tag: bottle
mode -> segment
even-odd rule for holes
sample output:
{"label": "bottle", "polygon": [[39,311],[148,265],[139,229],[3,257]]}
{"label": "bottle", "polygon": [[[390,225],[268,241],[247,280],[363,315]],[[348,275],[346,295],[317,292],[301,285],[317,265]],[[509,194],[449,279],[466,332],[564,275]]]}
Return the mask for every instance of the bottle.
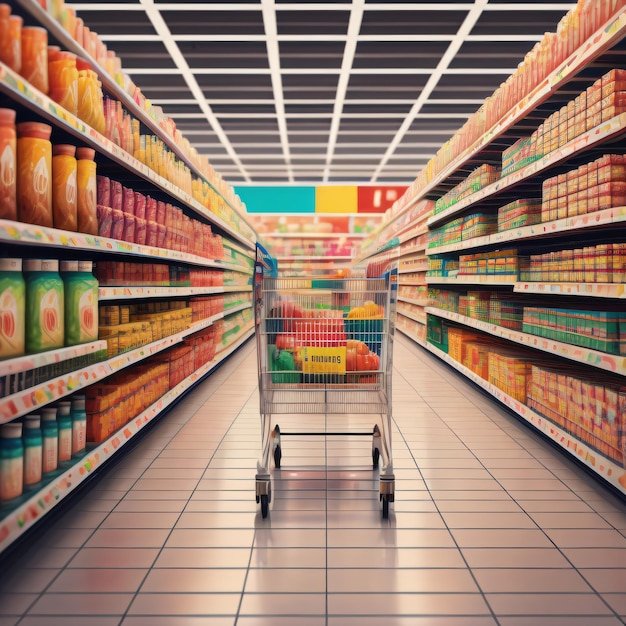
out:
{"label": "bottle", "polygon": [[31,488],[39,483],[42,479],[43,457],[43,441],[39,415],[27,415],[23,420],[23,435],[22,435],[24,447],[24,489]]}
{"label": "bottle", "polygon": [[0,109],[0,219],[17,220],[17,204],[16,195],[17,191],[16,180],[16,153],[17,147],[15,121],[15,111],[11,109]]}
{"label": "bottle", "polygon": [[34,122],[25,122],[17,125],[17,193],[18,219],[23,222],[48,227],[53,227],[52,200],[52,146],[50,139],[52,129],[50,125]]}
{"label": "bottle", "polygon": [[48,65],[49,97],[59,104],[73,115],[77,115],[78,95],[78,72],[75,54],[65,51],[54,51],[51,55],[48,49]]}
{"label": "bottle", "polygon": [[64,282],[65,319],[65,346],[74,345],[98,340],[98,282],[92,273],[93,263],[89,261],[61,261],[61,275]]}
{"label": "bottle", "polygon": [[72,456],[80,456],[85,452],[86,446],[86,421],[85,396],[73,396],[71,400],[72,445]]}
{"label": "bottle", "polygon": [[21,35],[21,76],[34,87],[43,93],[47,95],[49,90],[48,71],[48,60],[47,55],[48,37],[46,28],[26,26],[22,28]]}
{"label": "bottle", "polygon": [[0,358],[19,356],[25,354],[25,283],[22,273],[22,259],[8,258],[0,260]]}
{"label": "bottle", "polygon": [[18,422],[11,422],[0,426],[0,504],[15,499],[23,494],[24,458],[24,448],[22,438],[22,424]]}
{"label": "bottle", "polygon": [[78,231],[82,233],[94,235],[98,235],[97,212],[97,172],[95,160],[95,150],[88,148],[78,148],[76,153],[77,157],[77,180],[78,200],[77,204],[78,226]]}
{"label": "bottle", "polygon": [[78,94],[77,117],[101,134],[105,134],[106,128],[104,113],[104,101],[101,83],[96,72],[94,72],[90,63],[78,57],[76,61],[78,72]]}
{"label": "bottle", "polygon": [[12,70],[18,73],[21,71],[21,34],[23,22],[22,17],[15,15],[11,15],[11,9],[10,5],[4,3],[0,5],[0,61],[6,64]]}
{"label": "bottle", "polygon": [[61,401],[56,404],[57,412],[58,440],[58,464],[66,464],[71,461],[72,453],[72,430],[71,405],[71,401]]}
{"label": "bottle", "polygon": [[54,472],[58,466],[58,458],[59,434],[57,420],[57,411],[56,407],[45,407],[40,410],[43,441],[42,460],[42,470],[44,475]]}
{"label": "bottle", "polygon": [[26,292],[26,316],[25,346],[28,353],[45,351],[63,347],[64,343],[64,287],[63,282],[58,272],[58,260],[29,260],[24,261]]}
{"label": "bottle", "polygon": [[68,144],[55,144],[52,150],[52,199],[53,223],[55,228],[71,231],[77,231],[77,162],[75,157],[76,147]]}

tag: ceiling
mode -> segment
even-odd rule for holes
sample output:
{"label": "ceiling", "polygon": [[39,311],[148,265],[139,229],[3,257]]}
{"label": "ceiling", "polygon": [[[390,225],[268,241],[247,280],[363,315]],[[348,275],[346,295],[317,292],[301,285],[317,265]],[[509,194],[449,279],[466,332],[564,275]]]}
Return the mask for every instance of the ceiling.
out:
{"label": "ceiling", "polygon": [[124,69],[152,102],[161,107],[188,139],[232,185],[409,184],[438,149],[514,70],[522,59],[546,31],[552,31],[573,2],[496,0],[417,2],[375,2],[371,0],[338,0],[323,2],[272,0],[217,2],[162,2],[150,0],[122,0],[115,2],[71,2],[85,22],[121,58]]}

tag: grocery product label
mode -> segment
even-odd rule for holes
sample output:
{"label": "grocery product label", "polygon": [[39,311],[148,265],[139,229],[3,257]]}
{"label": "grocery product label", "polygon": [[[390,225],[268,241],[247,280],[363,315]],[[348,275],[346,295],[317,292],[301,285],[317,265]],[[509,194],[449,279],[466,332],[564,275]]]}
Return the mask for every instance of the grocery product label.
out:
{"label": "grocery product label", "polygon": [[5,187],[12,186],[15,182],[16,171],[15,168],[15,152],[11,145],[7,145],[0,156],[0,178],[1,184]]}
{"label": "grocery product label", "polygon": [[346,347],[304,347],[302,351],[302,372],[312,374],[345,374],[346,370]]}
{"label": "grocery product label", "polygon": [[33,182],[34,190],[37,195],[43,195],[47,193],[49,181],[49,175],[47,162],[45,157],[41,157],[34,168],[33,173]]}

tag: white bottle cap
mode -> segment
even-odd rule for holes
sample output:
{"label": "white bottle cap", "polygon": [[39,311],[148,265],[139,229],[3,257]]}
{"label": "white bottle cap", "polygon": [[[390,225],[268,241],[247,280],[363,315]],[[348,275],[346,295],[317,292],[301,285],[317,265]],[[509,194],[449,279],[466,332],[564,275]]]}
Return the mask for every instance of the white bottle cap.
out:
{"label": "white bottle cap", "polygon": [[0,271],[7,271],[22,272],[22,259],[12,258],[4,258],[0,260]]}
{"label": "white bottle cap", "polygon": [[78,264],[78,271],[83,272],[92,272],[93,268],[93,262],[91,261],[79,261]]}
{"label": "white bottle cap", "polygon": [[49,272],[58,272],[59,265],[59,261],[56,259],[47,259],[42,261],[42,270]]}
{"label": "white bottle cap", "polygon": [[78,272],[79,262],[74,260],[68,261],[60,261],[60,268],[61,272]]}
{"label": "white bottle cap", "polygon": [[11,422],[13,423],[2,424],[0,427],[0,436],[7,439],[12,438],[21,438],[22,434],[22,424],[18,422]]}
{"label": "white bottle cap", "polygon": [[25,259],[23,262],[23,270],[26,272],[34,272],[41,271],[42,267],[42,261],[39,259]]}
{"label": "white bottle cap", "polygon": [[23,418],[23,423],[25,428],[30,429],[35,429],[40,428],[40,415],[28,415]]}
{"label": "white bottle cap", "polygon": [[57,407],[45,407],[40,409],[41,417],[42,421],[51,420],[56,420],[57,412]]}

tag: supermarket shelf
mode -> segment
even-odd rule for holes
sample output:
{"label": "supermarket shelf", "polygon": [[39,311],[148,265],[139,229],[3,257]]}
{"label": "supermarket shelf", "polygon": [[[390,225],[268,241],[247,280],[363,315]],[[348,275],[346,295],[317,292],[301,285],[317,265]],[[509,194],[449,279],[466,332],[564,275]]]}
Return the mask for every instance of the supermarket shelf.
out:
{"label": "supermarket shelf", "polygon": [[107,348],[106,342],[101,340],[97,341],[63,348],[35,354],[21,356],[0,361],[0,376],[5,376],[38,368],[43,367],[87,355],[94,354]]}
{"label": "supermarket shelf", "polygon": [[477,275],[473,276],[445,277],[440,277],[426,276],[426,284],[446,284],[453,285],[457,284],[480,285],[508,285],[512,286],[516,284],[518,278],[513,276],[505,277],[486,275]]}
{"label": "supermarket shelf", "polygon": [[626,284],[618,283],[562,283],[540,282],[517,282],[514,287],[514,292],[547,295],[566,295],[590,297],[605,298],[626,299]]}
{"label": "supermarket shelf", "polygon": [[342,239],[350,238],[355,239],[362,239],[368,236],[369,233],[331,232],[324,233],[302,232],[269,232],[260,234],[263,238],[286,239],[324,239],[324,240],[337,238]]}
{"label": "supermarket shelf", "polygon": [[217,260],[211,260],[195,255],[168,249],[135,244],[113,239],[28,224],[20,222],[0,219],[0,240],[8,243],[72,249],[91,252],[129,255],[141,257],[148,257],[163,260],[179,261],[209,268],[226,269],[252,275],[252,269],[248,267]]}
{"label": "supermarket shelf", "polygon": [[[0,399],[0,423],[5,423],[64,397],[145,359],[183,341],[186,337],[210,326],[216,321],[236,311],[230,310],[218,314],[194,324],[190,328],[127,352],[122,353],[107,360],[53,379]],[[241,308],[251,308],[252,304],[248,303]]]}
{"label": "supermarket shelf", "polygon": [[424,272],[428,271],[428,263],[424,264],[421,264],[415,267],[401,268],[398,269],[398,274],[401,275],[411,274],[415,273]]}
{"label": "supermarket shelf", "polygon": [[421,338],[414,335],[407,329],[406,329],[401,326],[396,326],[396,329],[400,331],[411,340],[416,343],[422,347],[426,348],[427,342]]}
{"label": "supermarket shelf", "polygon": [[279,262],[309,262],[340,261],[351,261],[353,257],[349,256],[312,256],[287,255],[283,256],[277,256],[276,259]]}
{"label": "supermarket shelf", "polygon": [[138,415],[108,439],[87,452],[82,458],[76,459],[74,464],[53,479],[0,521],[0,553],[93,474],[98,469],[104,465],[114,454],[147,425],[161,414],[173,403],[248,340],[253,334],[253,328],[245,331],[231,343],[229,347],[219,353],[214,360],[204,365],[164,395],[146,410]]}
{"label": "supermarket shelf", "polygon": [[439,185],[498,138],[538,107],[579,72],[586,65],[624,37],[626,33],[626,7],[596,32],[554,71],[522,100],[512,107],[509,114],[484,133],[478,140],[457,157],[421,188],[415,196],[408,198],[405,206],[397,212],[383,228],[396,221],[420,201],[435,190]]}
{"label": "supermarket shelf", "polygon": [[406,297],[398,296],[398,299],[397,297],[398,302],[403,302],[411,304],[418,306],[425,307],[429,306],[429,302],[427,299],[423,300],[419,300],[407,298]]}
{"label": "supermarket shelf", "polygon": [[470,370],[430,343],[427,343],[424,347],[498,400],[503,404],[573,456],[586,465],[608,483],[626,495],[626,489],[619,481],[619,477],[624,475],[624,469],[614,462],[602,456],[596,451],[527,406],[507,394]]}
{"label": "supermarket shelf", "polygon": [[408,318],[415,322],[419,323],[426,326],[427,320],[426,314],[420,316],[410,313],[404,311],[399,308],[397,310],[398,314]]}
{"label": "supermarket shelf", "polygon": [[123,167],[158,187],[231,236],[251,249],[255,248],[254,243],[235,230],[218,216],[204,207],[191,196],[159,175],[121,148],[74,116],[59,105],[27,83],[20,76],[5,65],[0,62],[0,91],[6,93],[14,100],[34,111],[56,126],[62,128],[91,146]]}
{"label": "supermarket shelf", "polygon": [[503,231],[489,235],[473,238],[460,242],[426,249],[426,255],[431,255],[471,249],[500,244],[508,242],[554,235],[564,232],[576,231],[608,225],[626,222],[626,206],[619,206],[600,211],[522,227]]}
{"label": "supermarket shelf", "polygon": [[472,206],[513,186],[543,171],[560,163],[575,154],[598,145],[609,139],[613,139],[626,132],[626,112],[603,123],[575,138],[557,150],[551,152],[542,158],[502,178],[429,218],[427,225],[431,226],[442,222]]}
{"label": "supermarket shelf", "polygon": [[99,301],[104,301],[118,299],[141,299],[163,297],[177,297],[243,292],[250,292],[253,288],[249,285],[246,286],[186,287],[136,286],[121,286],[99,287]]}
{"label": "supermarket shelf", "polygon": [[624,376],[626,375],[626,356],[615,355],[558,341],[519,331],[515,331],[497,325],[433,307],[428,307],[424,310],[429,314],[456,322],[506,340],[512,342],[555,355],[579,363]]}
{"label": "supermarket shelf", "polygon": [[111,75],[97,63],[96,59],[87,53],[83,47],[78,44],[57,20],[56,20],[36,2],[29,0],[17,0],[18,4],[34,18],[61,44],[63,49],[74,53],[78,56],[88,61],[98,76],[105,91],[123,104],[124,108],[136,118],[156,136],[163,140],[171,151],[190,168],[192,172],[207,182],[213,191],[221,197],[233,212],[254,232],[254,229],[247,220],[244,214],[238,211],[220,191],[214,187],[211,183],[197,167],[187,156],[171,136],[145,111],[137,105],[133,98],[122,89]]}

